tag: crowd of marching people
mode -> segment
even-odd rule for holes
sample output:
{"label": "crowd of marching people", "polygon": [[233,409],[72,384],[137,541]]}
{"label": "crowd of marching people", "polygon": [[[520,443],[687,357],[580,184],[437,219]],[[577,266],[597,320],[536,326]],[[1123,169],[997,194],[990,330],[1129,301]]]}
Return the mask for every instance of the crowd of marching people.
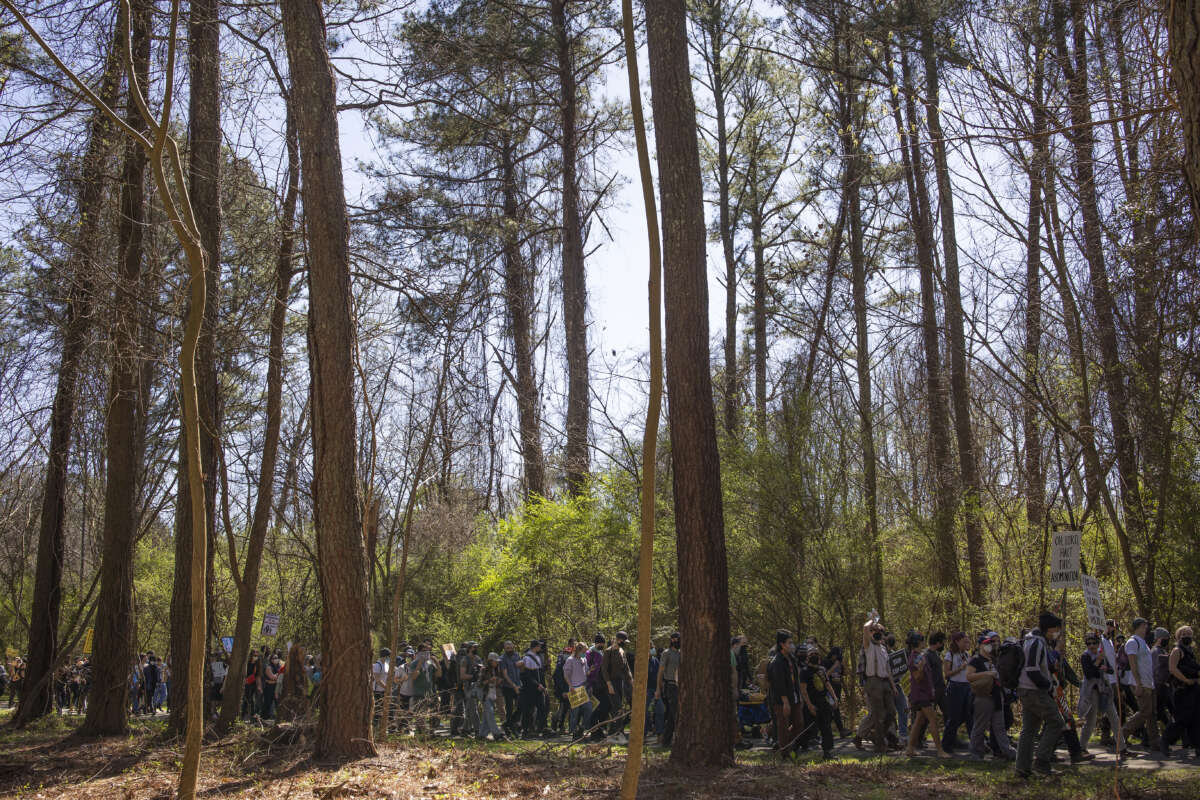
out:
{"label": "crowd of marching people", "polygon": [[[627,634],[619,630],[611,640],[597,633],[592,644],[571,639],[554,655],[545,640],[535,639],[521,652],[513,641],[505,641],[500,652],[481,653],[479,643],[471,641],[434,650],[432,639],[417,640],[396,658],[388,648],[381,649],[369,675],[378,719],[387,714],[389,728],[410,733],[434,732],[442,719],[448,720],[449,735],[483,739],[568,737],[625,743],[633,696],[634,661]],[[669,648],[661,654],[652,649],[648,693],[659,700],[647,710],[650,729],[658,731],[664,745],[669,745],[678,703],[677,679],[680,654],[679,634],[671,634]]]}
{"label": "crowd of marching people", "polygon": [[[963,746],[957,732],[967,731],[966,752],[975,760],[989,756],[1014,762],[1018,775],[1052,774],[1057,751],[1064,747],[1072,764],[1095,758],[1088,748],[1099,723],[1100,746],[1112,748],[1119,758],[1132,758],[1135,738],[1142,748],[1136,755],[1159,759],[1169,758],[1177,741],[1200,759],[1200,675],[1191,627],[1182,626],[1173,633],[1135,617],[1126,638],[1109,619],[1104,632],[1088,632],[1083,652],[1073,657],[1066,650],[1062,619],[1044,611],[1037,627],[1007,639],[994,631],[980,632],[973,643],[965,633],[908,633],[902,650],[895,647],[895,638],[874,615],[864,626],[859,671],[869,711],[854,735],[859,750],[868,738],[878,752],[901,748],[911,757],[928,731],[936,754],[942,757]],[[1020,734],[1015,748],[1007,735],[1018,707],[1021,714]],[[1074,708],[1068,701],[1068,686],[1079,690]],[[945,723],[938,725],[939,711]]]}
{"label": "crowd of marching people", "polygon": [[[729,649],[738,747],[749,747],[755,737],[787,759],[816,746],[829,759],[838,738],[853,740],[855,748],[917,756],[922,749],[944,758],[956,752],[977,760],[991,758],[1014,762],[1018,775],[1051,774],[1061,748],[1071,763],[1089,761],[1093,736],[1119,757],[1171,758],[1176,743],[1200,761],[1200,670],[1190,626],[1172,632],[1135,617],[1126,637],[1113,621],[1085,636],[1083,652],[1068,654],[1062,619],[1045,611],[1034,628],[1006,637],[989,629],[976,634],[909,631],[901,643],[874,613],[867,619],[853,667],[848,667],[845,650],[779,630],[772,645],[755,661],[747,637],[734,636]],[[573,741],[627,742],[626,728],[633,712],[645,714],[646,731],[663,748],[671,747],[679,715],[681,634],[671,633],[662,648],[650,648],[646,708],[632,709],[636,666],[628,635],[620,630],[610,638],[598,632],[591,643],[569,639],[560,650],[537,638],[520,650],[510,639],[497,651],[483,653],[477,641],[436,647],[430,638],[415,640],[397,655],[382,647],[367,676],[374,698],[376,722],[395,732],[485,739],[570,737]],[[244,680],[242,717],[273,720],[289,667],[284,653],[264,647],[252,651],[243,671],[231,669],[223,657],[209,658],[210,702],[219,701],[230,680]],[[130,712],[151,716],[165,709],[171,675],[169,661],[149,652],[139,655],[130,671]],[[54,672],[54,697],[59,713],[84,713],[91,679],[90,662],[81,656]],[[306,698],[321,685],[321,657],[293,650],[291,671]],[[13,704],[24,680],[25,662],[19,657],[0,665],[0,691]],[[865,714],[852,732],[842,715],[847,679],[857,681]],[[1016,744],[1009,737],[1019,711],[1021,725]]]}
{"label": "crowd of marching people", "polygon": [[[865,624],[854,670],[847,667],[845,651],[778,630],[774,643],[756,662],[746,636],[735,636],[730,643],[738,747],[748,747],[755,736],[787,758],[812,747],[831,758],[837,738],[852,739],[856,748],[918,756],[923,749],[943,758],[956,753],[975,760],[990,758],[1013,762],[1019,775],[1051,774],[1054,760],[1092,761],[1093,735],[1120,757],[1170,758],[1177,742],[1200,758],[1200,675],[1190,626],[1171,633],[1134,618],[1127,638],[1110,619],[1105,630],[1088,633],[1082,653],[1068,653],[1061,619],[1049,612],[1041,614],[1038,626],[1006,637],[990,629],[976,634],[910,631],[900,642],[874,614]],[[382,648],[369,676],[378,720],[386,713],[389,730],[430,734],[446,719],[450,736],[486,739],[557,737],[625,743],[637,676],[627,634],[620,630],[611,639],[597,633],[592,644],[572,639],[554,654],[544,640],[532,640],[522,653],[508,640],[500,652],[483,653],[475,641],[435,649],[431,639],[417,640],[396,656]],[[679,711],[680,634],[672,633],[665,648],[651,647],[647,684],[646,731],[663,748],[671,747]],[[847,729],[841,709],[848,679],[856,679],[866,712],[854,731]],[[1019,717],[1021,732],[1014,743],[1009,734]]]}

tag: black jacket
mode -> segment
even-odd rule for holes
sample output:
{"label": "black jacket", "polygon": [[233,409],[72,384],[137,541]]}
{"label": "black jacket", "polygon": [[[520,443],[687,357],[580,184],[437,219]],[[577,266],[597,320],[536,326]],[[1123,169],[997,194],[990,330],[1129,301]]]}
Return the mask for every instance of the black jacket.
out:
{"label": "black jacket", "polygon": [[768,676],[770,683],[770,698],[772,705],[780,705],[785,697],[790,704],[798,702],[797,688],[799,683],[796,664],[792,657],[777,651],[772,657],[768,666]]}

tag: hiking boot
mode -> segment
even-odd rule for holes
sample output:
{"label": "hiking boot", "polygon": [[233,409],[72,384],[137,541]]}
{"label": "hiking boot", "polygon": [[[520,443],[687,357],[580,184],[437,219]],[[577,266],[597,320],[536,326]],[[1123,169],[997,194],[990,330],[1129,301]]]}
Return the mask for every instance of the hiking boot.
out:
{"label": "hiking boot", "polygon": [[1072,756],[1070,760],[1072,764],[1077,764],[1095,760],[1095,755],[1087,752],[1082,752],[1077,756]]}
{"label": "hiking boot", "polygon": [[1052,768],[1050,762],[1045,762],[1035,761],[1033,768],[1033,772],[1043,776],[1052,776],[1056,774]]}

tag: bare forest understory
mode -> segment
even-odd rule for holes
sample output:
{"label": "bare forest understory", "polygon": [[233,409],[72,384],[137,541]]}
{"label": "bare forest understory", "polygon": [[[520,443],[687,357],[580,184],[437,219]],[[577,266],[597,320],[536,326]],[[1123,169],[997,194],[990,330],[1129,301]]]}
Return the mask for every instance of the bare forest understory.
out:
{"label": "bare forest understory", "polygon": [[[617,797],[627,749],[603,744],[567,748],[560,743],[470,743],[393,738],[378,744],[379,756],[347,763],[324,763],[311,758],[313,729],[283,725],[274,728],[248,729],[205,748],[196,797],[300,799],[362,798],[395,800],[456,798]],[[739,753],[736,767],[721,769],[683,769],[669,763],[665,753],[651,748],[639,787],[639,798],[681,800],[748,800],[752,798],[804,798],[808,800],[940,799],[1009,800],[1044,798],[1195,798],[1200,796],[1200,768],[1185,764],[1162,764],[1136,759],[1121,767],[1117,785],[1111,755],[1085,767],[1069,768],[1050,780],[1023,781],[1001,762],[974,763],[961,758],[939,763],[931,758],[909,759],[856,753],[850,743],[840,743],[835,761],[825,762],[811,754],[784,765],[768,750],[756,749]],[[163,726],[155,722],[136,722],[129,738],[86,740],[72,737],[73,721],[53,717],[22,733],[5,732],[0,740],[0,797],[85,800],[153,800],[174,797],[182,746],[163,738]]]}

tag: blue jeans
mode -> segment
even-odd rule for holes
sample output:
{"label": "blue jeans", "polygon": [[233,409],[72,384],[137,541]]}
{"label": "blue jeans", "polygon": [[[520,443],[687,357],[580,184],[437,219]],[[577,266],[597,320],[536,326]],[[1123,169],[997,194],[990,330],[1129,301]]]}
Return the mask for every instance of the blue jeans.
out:
{"label": "blue jeans", "polygon": [[569,716],[569,727],[570,733],[573,739],[579,738],[582,734],[584,730],[590,727],[590,721],[592,709],[591,698],[579,706],[570,709]]}
{"label": "blue jeans", "polygon": [[485,697],[482,704],[482,711],[477,732],[480,739],[485,738],[490,732],[496,741],[503,738],[503,733],[497,723],[495,713],[496,700]]}
{"label": "blue jeans", "polygon": [[973,696],[968,682],[950,681],[947,686],[945,713],[946,720],[943,738],[943,748],[949,751],[955,748],[957,743],[957,734],[960,726],[964,727],[970,732],[972,728],[973,716]]}

